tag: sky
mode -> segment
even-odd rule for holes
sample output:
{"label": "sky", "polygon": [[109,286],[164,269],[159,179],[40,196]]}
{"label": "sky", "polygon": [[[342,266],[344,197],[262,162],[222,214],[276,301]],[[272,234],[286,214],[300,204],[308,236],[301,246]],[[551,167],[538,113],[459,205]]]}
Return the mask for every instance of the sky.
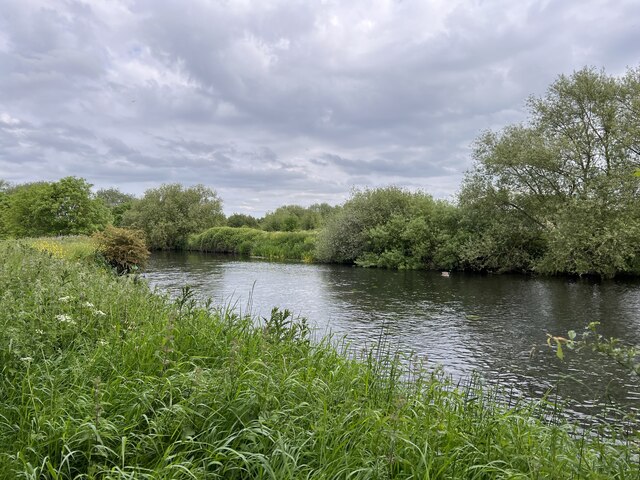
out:
{"label": "sky", "polygon": [[353,189],[394,185],[428,192],[437,198],[454,199],[465,171],[472,167],[472,141],[487,128],[495,130],[527,119],[526,98],[541,95],[557,77],[589,65],[618,76],[640,65],[640,0],[382,0],[378,1],[272,0],[0,0],[0,178],[15,183],[57,179],[71,175],[86,178],[96,189],[112,187],[137,195],[164,183],[203,184],[216,190],[223,200],[225,212],[261,215],[284,204],[343,203]]}

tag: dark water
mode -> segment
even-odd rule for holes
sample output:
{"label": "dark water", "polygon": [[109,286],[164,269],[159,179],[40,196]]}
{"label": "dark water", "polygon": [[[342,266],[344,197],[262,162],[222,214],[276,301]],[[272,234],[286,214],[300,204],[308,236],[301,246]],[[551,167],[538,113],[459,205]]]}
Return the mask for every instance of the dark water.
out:
{"label": "dark water", "polygon": [[212,298],[216,303],[233,304],[244,310],[251,298],[252,313],[267,316],[274,305],[308,318],[319,331],[346,337],[356,348],[374,344],[382,332],[393,347],[422,356],[432,365],[438,364],[457,380],[477,372],[490,383],[500,383],[527,397],[538,398],[550,389],[564,401],[570,414],[584,419],[596,414],[605,422],[619,414],[603,413],[603,406],[614,406],[624,412],[640,412],[640,380],[606,357],[588,351],[568,352],[564,361],[560,361],[546,344],[546,332],[565,336],[569,329],[580,331],[591,321],[601,321],[601,333],[632,343],[640,344],[640,283],[611,281],[598,283],[551,278],[534,278],[514,275],[486,276],[453,273],[447,278],[433,272],[397,271],[292,263],[276,263],[197,253],[162,253],[153,255],[146,275],[151,285],[175,295],[185,284],[192,286],[200,298]]}

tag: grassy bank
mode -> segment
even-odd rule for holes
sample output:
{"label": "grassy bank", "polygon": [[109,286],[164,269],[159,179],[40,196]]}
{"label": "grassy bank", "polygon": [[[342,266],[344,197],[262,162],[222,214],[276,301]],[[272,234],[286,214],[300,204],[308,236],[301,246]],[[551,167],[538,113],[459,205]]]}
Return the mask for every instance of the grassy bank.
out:
{"label": "grassy bank", "polygon": [[[187,293],[175,303],[151,293],[144,283],[78,262],[70,262],[23,245],[0,242],[0,478],[104,479],[305,478],[470,478],[638,478],[637,447],[589,438],[572,439],[567,425],[548,425],[539,420],[542,405],[499,406],[490,395],[475,387],[457,388],[419,369],[404,371],[386,355],[378,362],[372,354],[359,361],[349,360],[327,343],[313,344],[307,340],[305,325],[277,311],[262,326],[233,312],[199,309]],[[410,375],[412,382],[400,381]]]}
{"label": "grassy bank", "polygon": [[44,237],[24,240],[25,244],[29,245],[39,251],[48,253],[55,257],[74,261],[79,260],[87,260],[91,261],[95,259],[97,254],[97,247],[95,241],[90,236],[59,236],[57,237]]}
{"label": "grassy bank", "polygon": [[229,253],[262,257],[275,260],[289,259],[294,260],[313,261],[315,245],[316,233],[307,231],[299,232],[271,232],[250,228],[214,227],[189,238],[187,249],[206,252]]}

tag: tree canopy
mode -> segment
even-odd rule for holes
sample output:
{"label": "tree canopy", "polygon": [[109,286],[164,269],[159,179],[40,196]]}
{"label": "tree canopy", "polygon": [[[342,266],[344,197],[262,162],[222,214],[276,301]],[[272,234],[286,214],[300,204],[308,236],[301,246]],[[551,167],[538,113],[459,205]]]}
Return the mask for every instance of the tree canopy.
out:
{"label": "tree canopy", "polygon": [[198,233],[214,226],[223,225],[225,220],[222,210],[222,202],[215,191],[202,185],[198,185],[186,188],[179,184],[165,184],[157,188],[147,190],[142,199],[134,203],[130,209],[124,213],[122,221],[123,225],[144,230],[149,247],[155,249],[168,249],[181,248],[186,245],[189,234]]}
{"label": "tree canopy", "polygon": [[66,177],[56,182],[40,182],[23,184],[11,188],[1,194],[0,205],[3,217],[2,228],[7,235],[17,237],[53,235],[90,234],[104,227],[112,221],[108,208],[91,193],[91,186],[86,180],[74,177]]}
{"label": "tree canopy", "polygon": [[559,272],[610,276],[618,272],[631,272],[637,268],[635,259],[640,238],[639,178],[633,174],[640,168],[640,133],[639,128],[640,70],[631,70],[621,79],[590,68],[585,68],[569,76],[560,76],[542,97],[533,97],[528,101],[529,119],[525,124],[510,126],[499,132],[487,132],[476,140],[474,151],[476,166],[466,179],[460,197],[460,203],[471,220],[474,235],[466,250],[467,263],[482,267],[501,266],[508,270],[533,270],[549,273]]}

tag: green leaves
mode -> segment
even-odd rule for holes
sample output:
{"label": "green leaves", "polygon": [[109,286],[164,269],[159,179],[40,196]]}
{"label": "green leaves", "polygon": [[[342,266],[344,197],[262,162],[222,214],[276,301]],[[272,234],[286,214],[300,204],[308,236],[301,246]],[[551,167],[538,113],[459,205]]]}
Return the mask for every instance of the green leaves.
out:
{"label": "green leaves", "polygon": [[463,258],[471,268],[493,270],[523,270],[554,274],[563,273],[611,277],[619,273],[640,273],[640,237],[640,199],[637,194],[640,174],[640,108],[640,70],[631,70],[621,79],[590,68],[585,68],[569,76],[560,76],[549,88],[545,96],[529,100],[529,119],[525,124],[509,126],[500,132],[487,132],[480,136],[474,145],[475,168],[465,181],[460,198],[464,218],[474,232],[463,251]]}
{"label": "green leaves", "polygon": [[3,227],[9,235],[16,237],[33,237],[47,235],[65,235],[90,234],[106,226],[112,219],[109,211],[102,202],[96,199],[91,192],[90,185],[83,179],[72,177],[66,177],[56,182],[40,182],[20,185],[13,188],[5,195],[2,217]]}
{"label": "green leaves", "polygon": [[215,191],[202,185],[198,185],[186,188],[179,184],[166,184],[154,189],[147,190],[142,199],[134,203],[129,210],[124,213],[122,220],[123,225],[143,230],[149,247],[153,249],[175,249],[184,247],[190,234],[199,233],[209,228],[223,224],[224,220],[222,209],[222,202]]}

